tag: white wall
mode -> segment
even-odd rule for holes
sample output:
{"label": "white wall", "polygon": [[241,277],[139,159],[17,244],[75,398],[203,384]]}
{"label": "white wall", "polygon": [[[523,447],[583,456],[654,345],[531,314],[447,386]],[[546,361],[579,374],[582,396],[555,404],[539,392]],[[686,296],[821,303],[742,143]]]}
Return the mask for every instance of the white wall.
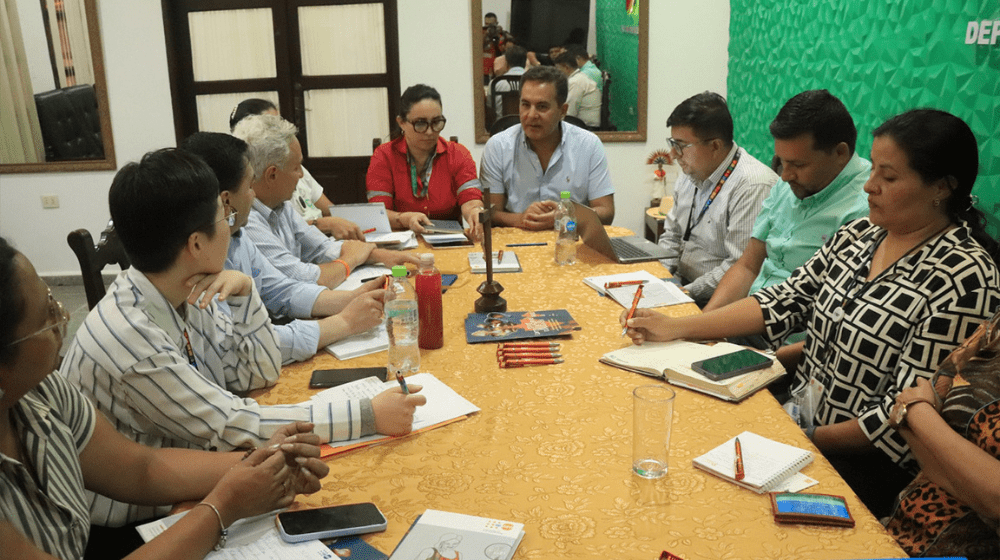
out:
{"label": "white wall", "polygon": [[[679,101],[706,89],[725,94],[728,37],[729,3],[723,0],[688,3],[668,0],[642,3],[650,9],[648,142],[605,144],[616,192],[616,224],[642,233],[644,211],[653,187],[653,167],[645,165],[646,156],[657,148],[666,148],[666,118]],[[153,149],[175,145],[162,18],[159,2],[136,2],[128,0],[104,0],[98,3],[103,40],[115,149],[120,166]],[[69,231],[82,227],[94,233],[101,231],[109,218],[106,197],[114,172],[0,175],[0,234],[15,244],[43,275],[79,274],[78,265],[65,240]],[[449,120],[445,135],[457,135],[479,161],[483,146],[474,144],[470,19],[468,0],[399,0],[401,89],[420,82],[435,86],[443,97],[445,113]],[[61,208],[43,211],[39,198],[42,194],[58,194]]]}

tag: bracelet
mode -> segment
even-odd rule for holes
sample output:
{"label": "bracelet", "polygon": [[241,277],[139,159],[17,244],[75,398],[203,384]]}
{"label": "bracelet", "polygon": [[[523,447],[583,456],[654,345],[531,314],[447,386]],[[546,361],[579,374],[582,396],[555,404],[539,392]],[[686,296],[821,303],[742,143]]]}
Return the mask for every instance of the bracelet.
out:
{"label": "bracelet", "polygon": [[351,272],[351,270],[349,266],[344,260],[341,259],[337,259],[332,262],[339,263],[345,268],[345,276],[350,276]]}
{"label": "bracelet", "polygon": [[246,451],[241,459],[241,462],[246,460],[252,454],[258,449],[256,446],[253,446],[246,450]]}
{"label": "bracelet", "polygon": [[211,508],[218,518],[221,532],[220,537],[213,549],[217,551],[225,547],[228,533],[228,531],[223,522],[222,517],[217,507],[210,503],[203,501],[195,505],[195,507],[203,505]]}

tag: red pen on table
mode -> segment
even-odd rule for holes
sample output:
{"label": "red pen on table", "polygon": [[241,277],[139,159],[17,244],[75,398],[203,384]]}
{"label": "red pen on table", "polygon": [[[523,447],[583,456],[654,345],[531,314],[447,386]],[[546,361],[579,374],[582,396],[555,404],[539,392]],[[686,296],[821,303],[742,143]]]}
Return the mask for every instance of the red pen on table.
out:
{"label": "red pen on table", "polygon": [[373,227],[362,231],[362,234],[366,234],[375,232],[376,230],[377,229]]}
{"label": "red pen on table", "polygon": [[503,250],[499,250],[497,254],[497,262],[498,264],[502,262],[502,259],[504,252]]}
{"label": "red pen on table", "polygon": [[635,312],[638,304],[642,296],[643,286],[642,284],[639,284],[636,291],[631,307],[626,317],[625,326],[622,331],[620,336],[624,337],[627,332],[627,324],[629,319],[633,318]]}
{"label": "red pen on table", "polygon": [[506,356],[559,356],[559,349],[545,349],[539,348],[537,349],[498,349],[497,353],[497,357]]}
{"label": "red pen on table", "polygon": [[604,288],[607,289],[616,288],[633,285],[640,285],[644,284],[648,282],[648,280],[629,280],[631,281],[609,282],[605,283]]}
{"label": "red pen on table", "polygon": [[553,347],[558,348],[561,344],[554,342],[501,342],[498,347],[503,349],[518,348],[546,348]]}
{"label": "red pen on table", "polygon": [[548,359],[544,360],[540,359],[536,360],[523,359],[519,360],[506,360],[499,362],[500,367],[503,368],[522,367],[532,365],[547,365],[563,363],[563,359]]}
{"label": "red pen on table", "polygon": [[740,481],[744,479],[745,477],[744,467],[742,451],[740,442],[737,437],[735,440],[735,480]]}

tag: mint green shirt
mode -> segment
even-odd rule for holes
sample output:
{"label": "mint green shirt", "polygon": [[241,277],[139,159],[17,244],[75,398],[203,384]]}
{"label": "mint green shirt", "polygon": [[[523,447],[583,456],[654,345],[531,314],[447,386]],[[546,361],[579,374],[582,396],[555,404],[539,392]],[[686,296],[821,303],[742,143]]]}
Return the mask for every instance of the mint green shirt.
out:
{"label": "mint green shirt", "polygon": [[868,215],[869,210],[866,196],[863,189],[871,170],[871,163],[855,153],[844,168],[827,187],[813,195],[801,200],[795,196],[787,182],[779,179],[764,202],[754,224],[752,237],[765,242],[767,255],[749,292],[753,294],[762,288],[777,284],[787,279],[795,269],[803,265],[844,223]]}
{"label": "mint green shirt", "polygon": [[595,82],[599,91],[603,92],[603,80],[601,71],[593,62],[588,60],[583,66],[579,68],[582,73]]}

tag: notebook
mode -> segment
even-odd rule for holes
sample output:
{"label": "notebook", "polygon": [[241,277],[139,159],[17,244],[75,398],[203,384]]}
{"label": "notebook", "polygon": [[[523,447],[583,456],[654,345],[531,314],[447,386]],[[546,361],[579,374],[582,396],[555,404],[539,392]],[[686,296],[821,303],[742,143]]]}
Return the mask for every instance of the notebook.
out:
{"label": "notebook", "polygon": [[726,342],[721,342],[711,346],[684,341],[647,342],[639,346],[633,345],[606,353],[599,359],[602,363],[667,381],[672,384],[698,391],[727,401],[738,402],[785,374],[785,370],[776,359],[770,367],[719,381],[711,380],[690,368],[693,362],[744,349],[744,347]]}
{"label": "notebook", "polygon": [[626,308],[631,307],[637,285],[631,285],[619,287],[605,288],[606,283],[614,282],[644,281],[642,297],[639,302],[637,308],[653,308],[694,302],[677,285],[671,282],[667,282],[646,271],[633,272],[584,278],[583,282],[600,293],[609,297]]}
{"label": "notebook", "polygon": [[614,261],[620,263],[632,263],[656,260],[668,257],[670,253],[665,249],[650,241],[637,236],[609,237],[596,212],[590,207],[574,202],[577,225],[577,230],[584,244]]}
{"label": "notebook", "polygon": [[[503,251],[502,259],[498,262],[497,258],[499,251],[492,252],[492,268],[494,273],[513,272],[521,272],[522,269],[516,254],[512,251]],[[486,274],[486,263],[482,252],[469,252],[467,256],[472,274]]]}
{"label": "notebook", "polygon": [[345,219],[354,222],[363,231],[374,228],[376,233],[392,233],[385,206],[381,201],[376,203],[339,204],[330,206],[330,212],[331,216]]}
{"label": "notebook", "polygon": [[428,509],[416,519],[390,556],[390,560],[408,560],[430,558],[443,558],[507,560],[511,559],[524,536],[524,527],[521,523]]}
{"label": "notebook", "polygon": [[431,225],[425,225],[424,228],[428,233],[437,234],[464,234],[464,229],[459,221],[455,220],[451,220],[433,219]]}
{"label": "notebook", "polygon": [[[774,491],[797,491],[816,483],[816,481],[798,472],[813,461],[813,456],[810,451],[781,443],[748,431],[744,432],[693,460],[694,466],[740,486],[762,493]],[[735,480],[735,440],[738,436],[741,444],[745,477],[740,481]]]}
{"label": "notebook", "polygon": [[368,331],[351,336],[329,344],[325,349],[339,360],[346,360],[356,357],[388,350],[389,342],[386,326],[382,323]]}

